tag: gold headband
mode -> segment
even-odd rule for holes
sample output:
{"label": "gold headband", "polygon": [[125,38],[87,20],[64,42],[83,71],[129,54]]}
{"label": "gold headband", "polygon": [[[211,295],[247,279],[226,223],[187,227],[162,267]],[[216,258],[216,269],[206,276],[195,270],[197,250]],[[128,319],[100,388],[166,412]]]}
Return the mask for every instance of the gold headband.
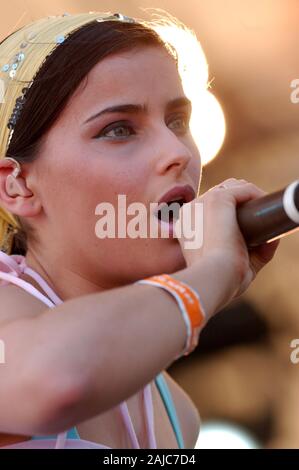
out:
{"label": "gold headband", "polygon": [[[95,20],[100,21],[116,21],[135,22],[135,20],[119,13],[104,12],[91,12],[81,14],[71,15],[51,16],[40,19],[23,27],[6,38],[0,45],[0,147],[0,159],[5,157],[14,129],[13,129],[25,99],[26,90],[32,85],[36,74],[46,58],[65,40],[68,35],[86,24]],[[0,206],[0,250],[11,254],[13,238],[20,226],[16,218],[10,213]]]}

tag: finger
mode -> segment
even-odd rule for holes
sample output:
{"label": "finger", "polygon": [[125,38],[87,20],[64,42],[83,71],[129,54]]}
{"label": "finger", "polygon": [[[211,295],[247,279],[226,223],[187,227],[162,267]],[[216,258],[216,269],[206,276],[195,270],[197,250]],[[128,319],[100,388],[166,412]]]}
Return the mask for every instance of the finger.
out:
{"label": "finger", "polygon": [[230,190],[235,188],[247,186],[253,188],[251,189],[255,189],[256,195],[258,197],[262,197],[266,195],[268,193],[263,190],[252,183],[249,182],[244,179],[239,179],[232,178],[228,179],[211,189],[222,190]]}
{"label": "finger", "polygon": [[[229,178],[209,189],[226,189],[232,186],[240,184],[240,180],[238,180],[235,178]],[[243,180],[243,184],[245,181],[246,180]]]}
{"label": "finger", "polygon": [[219,192],[223,192],[223,195],[232,195],[238,205],[239,204],[265,196],[267,193],[251,183],[242,183],[238,184],[231,184],[225,188],[218,187],[214,188],[210,193],[209,191],[209,196],[213,198],[214,193],[215,195],[215,202],[219,201]]}
{"label": "finger", "polygon": [[234,183],[230,183],[230,184],[227,188],[227,189],[239,187],[246,187],[251,188],[256,191],[257,194],[265,195],[268,193],[254,184],[245,180],[239,180],[238,182]]}
{"label": "finger", "polygon": [[257,272],[261,270],[266,264],[272,260],[280,243],[279,239],[272,242],[263,244],[255,248],[250,250],[249,254],[251,262]]}

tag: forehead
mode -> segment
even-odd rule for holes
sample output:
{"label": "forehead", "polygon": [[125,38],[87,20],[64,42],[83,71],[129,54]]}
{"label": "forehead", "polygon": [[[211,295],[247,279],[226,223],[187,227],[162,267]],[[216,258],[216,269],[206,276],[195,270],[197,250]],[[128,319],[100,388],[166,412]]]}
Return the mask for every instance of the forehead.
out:
{"label": "forehead", "polygon": [[110,105],[115,102],[116,103],[127,102],[131,99],[137,102],[151,103],[154,100],[162,103],[184,94],[181,82],[175,61],[163,48],[155,47],[143,47],[110,56],[99,62],[88,74],[87,81],[84,79],[71,99],[69,104],[73,109],[78,107],[81,108],[81,115],[85,107],[89,112],[94,109],[98,110],[98,103]]}

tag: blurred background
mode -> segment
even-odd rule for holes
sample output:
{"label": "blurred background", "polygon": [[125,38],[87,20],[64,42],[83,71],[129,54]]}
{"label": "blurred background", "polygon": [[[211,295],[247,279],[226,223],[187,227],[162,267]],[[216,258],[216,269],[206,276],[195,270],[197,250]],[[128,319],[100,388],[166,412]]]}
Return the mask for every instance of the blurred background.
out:
{"label": "blurred background", "polygon": [[[268,192],[279,190],[299,177],[299,104],[291,100],[292,82],[299,78],[299,34],[298,30],[299,8],[298,0],[172,0],[80,0],[10,0],[9,4],[1,5],[0,31],[1,39],[14,30],[42,16],[91,11],[109,11],[149,19],[149,14],[141,8],[147,7],[164,9],[194,31],[202,47],[209,66],[210,91],[217,100],[209,100],[210,106],[202,106],[202,113],[194,124],[194,133],[203,149],[204,166],[201,193],[227,178],[233,177],[249,180]],[[294,233],[282,239],[279,250],[274,260],[259,275],[248,291],[211,321],[202,333],[199,346],[191,356],[175,362],[168,371],[191,397],[200,412],[204,439],[198,441],[198,447],[230,447],[245,446],[299,448],[299,366],[290,361],[292,339],[299,338],[299,284],[298,280],[299,258],[299,233]],[[224,425],[234,438],[225,440],[220,427]],[[203,65],[202,73],[205,80],[206,69]]]}

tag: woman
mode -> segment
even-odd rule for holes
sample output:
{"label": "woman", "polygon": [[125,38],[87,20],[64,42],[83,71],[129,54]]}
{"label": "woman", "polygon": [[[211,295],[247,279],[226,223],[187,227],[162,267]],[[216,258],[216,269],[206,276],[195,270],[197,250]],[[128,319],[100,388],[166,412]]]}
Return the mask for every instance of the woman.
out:
{"label": "woman", "polygon": [[[199,429],[199,414],[187,394],[164,371],[174,360],[192,351],[197,338],[174,293],[174,285],[194,295],[197,312],[207,317],[200,324],[199,332],[209,318],[246,290],[260,269],[272,259],[278,244],[274,242],[249,252],[236,222],[236,204],[263,196],[265,192],[244,180],[231,179],[196,199],[201,177],[201,160],[188,126],[192,106],[184,95],[174,51],[165,44],[151,26],[119,15],[93,13],[42,19],[12,34],[0,44],[1,56],[6,58],[2,75],[6,78],[6,98],[1,108],[1,151],[0,170],[0,198],[2,210],[2,249],[0,277],[5,281],[0,290],[0,336],[5,346],[5,363],[0,365],[0,428],[4,447],[58,447],[161,448],[194,447]],[[131,237],[100,238],[95,229],[95,208],[103,202],[117,206],[118,195],[125,195],[128,204],[139,202],[148,209],[151,203],[183,198],[184,205],[179,214],[180,222],[187,207],[195,214],[196,203],[204,203],[204,245],[187,250],[185,235],[174,226],[174,235],[167,238]],[[168,292],[153,283],[153,276],[162,273],[171,275],[172,286]],[[11,116],[14,104],[26,80],[29,84]],[[149,210],[143,221],[156,221],[153,211]],[[152,286],[136,282],[151,277]],[[14,240],[9,229],[19,227]]]}

